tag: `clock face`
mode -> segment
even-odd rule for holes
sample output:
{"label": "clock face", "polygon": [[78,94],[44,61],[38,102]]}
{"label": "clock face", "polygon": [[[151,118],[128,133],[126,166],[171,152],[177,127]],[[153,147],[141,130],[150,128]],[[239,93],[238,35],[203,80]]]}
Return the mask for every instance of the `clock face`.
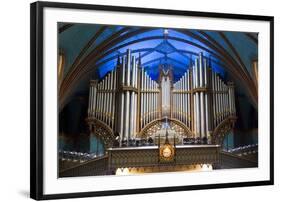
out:
{"label": "clock face", "polygon": [[169,147],[165,147],[163,150],[163,154],[162,152],[163,156],[163,157],[168,158],[171,156],[172,152],[170,148]]}
{"label": "clock face", "polygon": [[169,162],[173,160],[174,156],[174,148],[169,144],[165,144],[167,145],[163,145],[160,149],[160,160],[163,160],[165,162]]}

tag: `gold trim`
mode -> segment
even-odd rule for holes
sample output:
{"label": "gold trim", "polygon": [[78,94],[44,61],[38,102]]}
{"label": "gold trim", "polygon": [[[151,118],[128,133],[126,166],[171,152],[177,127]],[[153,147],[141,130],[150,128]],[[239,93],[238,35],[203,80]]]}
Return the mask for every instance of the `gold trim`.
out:
{"label": "gold trim", "polygon": [[[160,162],[169,162],[174,161],[175,155],[175,148],[170,144],[165,144],[161,146],[160,145],[159,152],[159,158]],[[166,154],[170,156],[165,156],[164,152],[166,152],[166,151],[170,152],[170,154]]]}

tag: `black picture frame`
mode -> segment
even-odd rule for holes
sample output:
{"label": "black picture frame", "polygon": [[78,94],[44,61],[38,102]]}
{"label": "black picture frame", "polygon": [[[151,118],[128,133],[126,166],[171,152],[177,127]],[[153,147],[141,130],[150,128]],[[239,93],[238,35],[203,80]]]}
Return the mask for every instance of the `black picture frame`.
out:
{"label": "black picture frame", "polygon": [[[30,54],[31,68],[30,74],[31,78],[30,82],[31,86],[30,93],[31,93],[30,102],[30,160],[30,197],[37,200],[54,199],[101,196],[129,194],[178,191],[235,187],[255,186],[264,185],[274,185],[274,79],[274,17],[270,16],[247,15],[205,12],[198,12],[192,11],[157,9],[143,8],[96,5],[67,3],[47,2],[35,2],[30,5],[30,44],[31,50]],[[62,193],[47,195],[43,194],[43,134],[43,127],[43,107],[44,103],[43,90],[43,21],[43,9],[47,7],[52,8],[89,10],[110,11],[118,11],[134,13],[159,14],[170,15],[204,17],[230,19],[250,20],[261,21],[268,21],[270,25],[270,104],[269,108],[270,112],[270,180],[249,182],[200,185],[167,187],[159,187],[139,189],[89,192],[60,194]]]}

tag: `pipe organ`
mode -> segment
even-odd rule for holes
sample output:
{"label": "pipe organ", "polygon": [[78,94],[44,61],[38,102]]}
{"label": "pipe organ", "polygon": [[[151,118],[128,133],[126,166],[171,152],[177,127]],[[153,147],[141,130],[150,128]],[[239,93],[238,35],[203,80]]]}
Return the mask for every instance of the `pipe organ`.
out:
{"label": "pipe organ", "polygon": [[141,65],[141,60],[140,56],[136,60],[136,56],[132,55],[129,49],[122,58],[118,57],[117,66],[99,81],[95,80],[90,80],[89,98],[88,117],[90,128],[94,128],[97,122],[109,128],[112,134],[118,134],[120,145],[124,141],[129,143],[129,139],[136,139],[143,129],[149,126],[154,122],[160,121],[164,119],[175,120],[183,126],[190,129],[193,138],[211,138],[212,131],[225,119],[231,116],[235,117],[236,113],[235,106],[234,83],[230,82],[225,83],[218,74],[211,69],[209,61],[200,53],[194,64],[190,66],[178,81],[173,81],[172,69],[159,68],[160,72],[158,80],[153,80]]}
{"label": "pipe organ", "polygon": [[188,69],[180,79],[180,80],[174,83],[173,94],[173,118],[177,119],[184,123],[188,127],[192,130],[195,138],[209,138],[213,130],[226,118],[230,116],[235,116],[235,108],[234,85],[232,82],[225,83],[218,74],[211,69],[206,58],[204,58],[202,53],[200,53],[198,58],[195,60],[195,64]]}
{"label": "pipe organ", "polygon": [[138,70],[135,56],[131,56],[130,50],[128,50],[127,55],[122,58],[122,63],[120,66],[120,72],[123,72],[118,75],[119,79],[120,77],[120,81],[118,84],[119,88],[118,92],[119,98],[117,106],[119,107],[118,113],[119,121],[118,125],[116,129],[121,136],[123,140],[128,140],[131,138],[135,137],[136,133],[136,128],[137,96],[137,89],[138,85],[137,82]]}
{"label": "pipe organ", "polygon": [[150,76],[145,72],[143,68],[141,70],[141,92],[140,96],[141,100],[140,109],[140,128],[142,128],[147,124],[152,121],[158,118],[160,118],[159,115],[159,90],[159,86],[156,81],[152,80]]}
{"label": "pipe organ", "polygon": [[173,102],[172,113],[172,117],[179,120],[185,124],[190,128],[191,122],[191,104],[190,106],[191,100],[191,92],[190,73],[188,69],[183,76],[179,81],[175,82],[172,92],[173,92]]}
{"label": "pipe organ", "polygon": [[159,69],[160,72],[159,79],[158,79],[161,86],[161,117],[170,117],[171,113],[171,90],[173,77],[171,73],[172,72],[170,66],[166,71],[163,66],[162,68],[161,65]]}

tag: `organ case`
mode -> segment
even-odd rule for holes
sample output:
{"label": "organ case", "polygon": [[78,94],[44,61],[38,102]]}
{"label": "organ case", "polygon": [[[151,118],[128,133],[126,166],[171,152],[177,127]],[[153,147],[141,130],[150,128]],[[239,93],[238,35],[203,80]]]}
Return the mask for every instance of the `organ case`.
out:
{"label": "organ case", "polygon": [[[203,138],[210,139],[212,132],[223,120],[231,116],[236,117],[234,86],[234,82],[229,82],[225,83],[220,76],[212,69],[208,60],[200,52],[194,63],[190,64],[181,78],[177,81],[173,81],[172,70],[171,66],[169,69],[159,68],[160,74],[158,80],[153,80],[142,66],[140,54],[137,60],[129,49],[125,55],[118,59],[117,66],[99,81],[95,80],[90,80],[88,116],[89,120],[97,120],[105,125],[112,134],[117,134],[121,147],[121,142],[136,138],[146,126],[156,121],[160,121],[164,119],[175,120],[190,129],[193,138]],[[94,121],[89,122],[90,128],[95,128]]]}

